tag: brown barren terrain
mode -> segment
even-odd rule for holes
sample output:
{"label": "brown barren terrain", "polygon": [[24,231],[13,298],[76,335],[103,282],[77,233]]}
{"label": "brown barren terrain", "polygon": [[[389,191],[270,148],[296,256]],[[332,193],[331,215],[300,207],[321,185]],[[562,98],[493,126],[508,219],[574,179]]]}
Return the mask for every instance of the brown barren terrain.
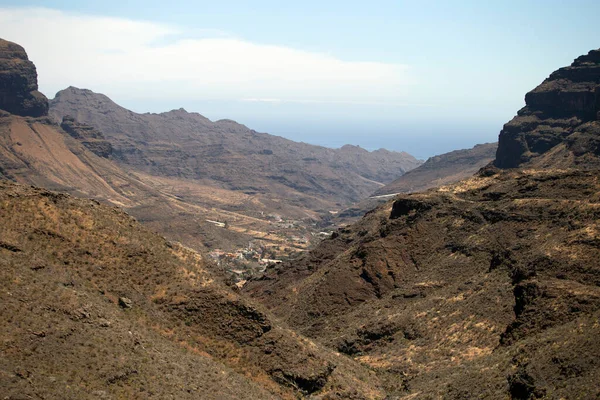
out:
{"label": "brown barren terrain", "polygon": [[81,200],[62,194],[5,182],[0,182],[0,276],[1,286],[0,297],[2,326],[0,384],[5,398],[42,397],[69,398],[290,398],[316,392],[328,398],[378,398],[382,393],[373,374],[358,364],[284,328],[262,311],[232,292],[211,275],[199,253],[170,242],[140,226],[135,220],[123,212],[91,200]]}
{"label": "brown barren terrain", "polygon": [[401,195],[367,214],[361,221],[340,230],[299,260],[271,267],[263,276],[247,282],[244,291],[261,301],[296,330],[354,358],[378,372],[391,398],[499,398],[525,399],[542,398],[595,398],[599,396],[600,369],[597,360],[600,355],[600,145],[600,51],[595,50],[556,72],[526,96],[527,105],[502,131],[494,164],[480,170],[476,177],[421,193]]}

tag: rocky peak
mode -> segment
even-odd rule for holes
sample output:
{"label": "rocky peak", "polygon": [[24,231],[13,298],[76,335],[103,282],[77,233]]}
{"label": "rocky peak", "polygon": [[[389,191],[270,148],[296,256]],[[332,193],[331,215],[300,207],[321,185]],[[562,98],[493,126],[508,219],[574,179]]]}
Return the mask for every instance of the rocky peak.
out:
{"label": "rocky peak", "polygon": [[340,151],[344,152],[353,153],[360,153],[369,152],[358,145],[344,144],[340,149]]}
{"label": "rocky peak", "polygon": [[[49,101],[51,106],[55,103],[63,102],[77,105],[81,108],[90,107],[97,107],[105,110],[109,110],[119,107],[109,98],[105,95],[100,93],[96,93],[88,89],[83,89],[71,86],[56,93],[55,98]],[[59,122],[61,119],[56,115],[54,115]],[[52,114],[52,109],[50,113]]]}
{"label": "rocky peak", "polygon": [[62,95],[68,93],[79,94],[85,96],[85,95],[94,96],[104,96],[104,95],[97,93],[96,93],[91,90],[83,88],[79,88],[74,86],[70,86],[65,89],[58,92],[57,92],[56,96]]}
{"label": "rocky peak", "polygon": [[30,61],[24,49],[19,45],[12,42],[0,39],[0,109],[4,110],[16,115],[38,117],[47,115],[48,111],[48,100],[43,94],[38,91],[37,76],[35,65]]}
{"label": "rocky peak", "polygon": [[596,163],[600,157],[600,50],[592,50],[586,55],[577,58],[571,65],[555,71],[541,84],[525,96],[526,106],[520,110],[515,118],[506,124],[500,133],[495,165],[501,168],[513,168],[532,161],[553,149],[558,152],[556,146],[561,145],[566,151],[560,152],[562,158],[571,160],[575,163]]}

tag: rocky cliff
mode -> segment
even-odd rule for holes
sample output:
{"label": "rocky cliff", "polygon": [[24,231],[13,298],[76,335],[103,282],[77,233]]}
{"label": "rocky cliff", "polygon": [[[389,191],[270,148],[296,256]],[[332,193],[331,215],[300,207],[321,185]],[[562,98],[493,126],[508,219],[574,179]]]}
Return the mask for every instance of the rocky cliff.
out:
{"label": "rocky cliff", "polygon": [[61,128],[70,135],[76,139],[80,140],[82,144],[95,154],[101,157],[108,158],[112,153],[112,145],[106,139],[102,133],[96,129],[88,125],[77,122],[72,116],[65,116],[61,123]]}
{"label": "rocky cliff", "polygon": [[17,44],[1,39],[0,40],[0,109],[16,115],[37,117],[47,115],[48,109],[48,101],[46,97],[38,91],[37,76],[35,65],[30,61],[24,49]]}
{"label": "rocky cliff", "polygon": [[501,168],[514,168],[529,162],[536,162],[551,166],[575,163],[580,165],[587,164],[598,164],[600,156],[600,50],[592,50],[587,54],[576,59],[570,66],[562,68],[554,72],[540,85],[525,96],[526,106],[519,111],[516,117],[506,124],[500,133],[498,150],[494,164]]}

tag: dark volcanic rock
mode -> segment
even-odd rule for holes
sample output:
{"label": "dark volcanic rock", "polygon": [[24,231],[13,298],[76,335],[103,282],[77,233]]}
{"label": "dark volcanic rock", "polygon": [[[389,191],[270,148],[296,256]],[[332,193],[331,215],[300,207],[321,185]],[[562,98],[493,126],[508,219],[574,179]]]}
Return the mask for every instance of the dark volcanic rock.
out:
{"label": "dark volcanic rock", "polygon": [[[599,142],[600,128],[600,50],[592,50],[587,55],[577,58],[572,65],[555,71],[540,85],[525,96],[526,106],[519,111],[517,116],[507,123],[500,133],[499,142],[495,165],[501,168],[514,168],[531,161],[562,144],[567,151],[560,152],[561,157],[574,157],[575,163],[596,163],[600,152]],[[586,153],[587,157],[580,160]]]}
{"label": "dark volcanic rock", "polygon": [[110,156],[113,150],[110,142],[106,140],[102,133],[96,129],[88,125],[77,122],[72,116],[65,116],[62,121],[61,128],[71,136],[76,139],[80,140],[84,146],[97,155],[106,158]]}
{"label": "dark volcanic rock", "polygon": [[14,43],[0,39],[0,108],[16,115],[37,117],[47,115],[48,111],[48,100],[43,94],[38,91],[37,76],[35,65],[29,60],[25,51],[22,47]]}

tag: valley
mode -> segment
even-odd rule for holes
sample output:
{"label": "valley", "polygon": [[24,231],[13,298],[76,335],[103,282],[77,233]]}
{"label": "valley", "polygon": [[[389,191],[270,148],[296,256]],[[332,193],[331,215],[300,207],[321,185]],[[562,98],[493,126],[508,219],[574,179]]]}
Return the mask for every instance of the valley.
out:
{"label": "valley", "polygon": [[498,141],[431,157],[424,163],[407,153],[365,149],[350,144],[334,150],[257,132],[232,120],[213,121],[182,109],[156,114],[140,114],[123,108],[104,95],[70,86],[49,101],[38,89],[36,68],[20,45],[0,39],[0,321],[0,389],[3,398],[152,399],[469,399],[583,399],[600,397],[600,156],[600,50],[592,50],[556,71],[525,95],[525,106],[501,128]]}
{"label": "valley", "polygon": [[[196,113],[177,110],[161,114],[136,114],[117,105],[105,96],[91,91],[71,87],[58,93],[49,103],[42,94],[34,91],[37,103],[48,102],[44,111],[23,109],[15,113],[2,112],[0,116],[0,176],[19,182],[62,191],[78,196],[95,199],[123,208],[149,228],[198,251],[234,254],[260,249],[259,261],[288,259],[314,245],[334,229],[330,220],[339,210],[382,186],[389,181],[422,163],[408,154],[380,150],[372,152],[350,145],[337,150],[295,142],[279,137],[253,131],[231,120],[213,122]],[[36,71],[23,49],[4,40],[1,45],[7,87],[22,74],[24,64],[28,87],[21,90],[37,89]],[[262,270],[262,265],[239,256],[233,263],[230,257],[216,259],[224,270]],[[13,104],[4,108],[13,110]]]}

